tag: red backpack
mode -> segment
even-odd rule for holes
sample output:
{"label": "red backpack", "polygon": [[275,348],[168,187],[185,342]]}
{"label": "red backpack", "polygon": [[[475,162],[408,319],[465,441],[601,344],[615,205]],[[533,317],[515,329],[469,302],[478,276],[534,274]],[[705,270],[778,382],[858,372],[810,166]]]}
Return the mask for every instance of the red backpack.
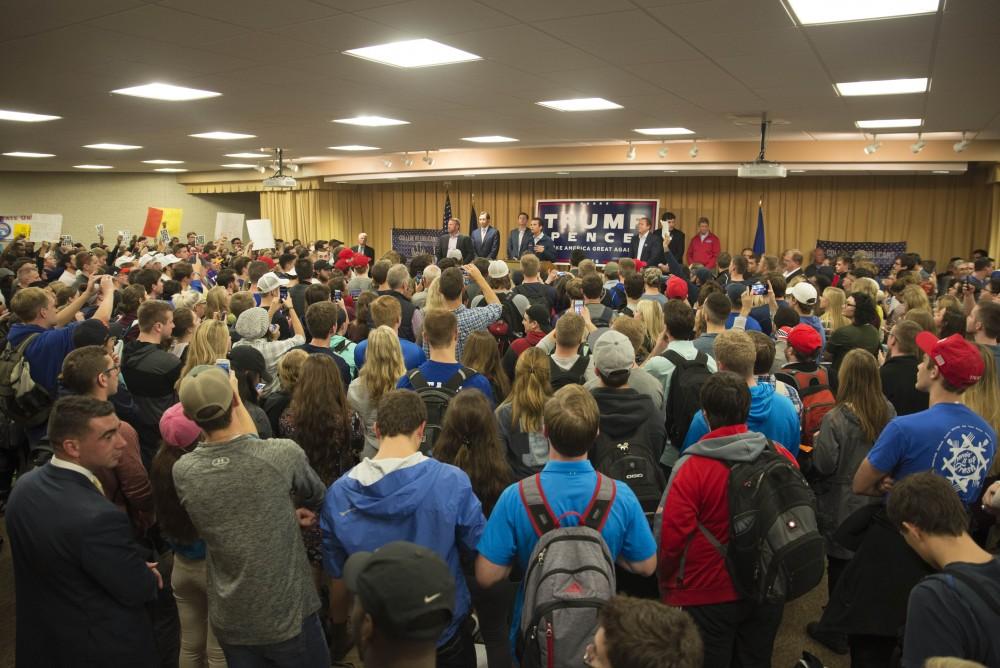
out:
{"label": "red backpack", "polygon": [[803,406],[801,420],[801,443],[811,449],[824,416],[836,405],[835,397],[829,385],[828,371],[820,365],[815,371],[806,371],[795,369],[784,369],[795,381]]}

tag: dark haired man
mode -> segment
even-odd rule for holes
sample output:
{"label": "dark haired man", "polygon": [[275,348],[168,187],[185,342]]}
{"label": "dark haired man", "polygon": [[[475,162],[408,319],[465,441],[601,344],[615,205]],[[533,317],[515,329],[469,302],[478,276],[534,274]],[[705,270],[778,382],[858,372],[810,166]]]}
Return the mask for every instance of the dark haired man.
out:
{"label": "dark haired man", "polygon": [[457,251],[461,253],[461,262],[464,264],[470,263],[473,259],[475,254],[471,238],[465,235],[461,234],[461,223],[458,219],[452,218],[447,223],[447,232],[439,237],[437,247],[437,258],[439,261],[447,257],[450,251]]}
{"label": "dark haired man", "polygon": [[992,352],[997,363],[997,369],[1000,370],[1000,302],[993,301],[988,297],[983,297],[974,307],[967,317],[967,333],[971,335],[974,342],[988,347]]}
{"label": "dark haired man", "polygon": [[718,334],[727,330],[727,321],[734,305],[725,293],[717,292],[708,296],[703,305],[705,324],[705,331],[693,340],[693,345],[696,350],[704,353],[710,357],[714,357],[714,342]]}
{"label": "dark haired man", "polygon": [[[458,335],[456,347],[456,358],[461,360],[465,341],[473,331],[484,330],[502,317],[502,307],[496,294],[475,264],[468,264],[461,269],[451,268],[443,270],[439,282],[441,294],[445,302],[445,308],[454,314],[458,324]],[[464,274],[479,287],[486,303],[485,306],[469,309],[463,304],[464,287]],[[423,349],[426,354],[430,354],[430,346],[425,332]]]}
{"label": "dark haired man", "polygon": [[928,409],[928,392],[916,389],[916,381],[921,354],[916,342],[917,335],[923,330],[916,321],[902,320],[892,327],[887,343],[889,355],[881,367],[880,372],[883,393],[893,406],[900,417]]}
{"label": "dark haired man", "polygon": [[530,233],[527,228],[528,227],[529,217],[527,213],[522,212],[518,214],[516,228],[512,229],[508,238],[507,247],[507,255],[509,260],[513,260],[520,259],[520,256],[530,251]]}
{"label": "dark haired man", "polygon": [[544,234],[541,218],[537,217],[532,217],[529,224],[529,229],[531,236],[529,243],[529,248],[538,258],[541,261],[555,262],[557,258],[554,244],[551,238]]}
{"label": "dark haired man", "polygon": [[584,659],[584,663],[595,668],[698,668],[702,666],[703,644],[697,627],[688,614],[678,608],[666,606],[656,601],[617,595],[600,610],[598,629]]}
{"label": "dark haired man", "polygon": [[684,258],[685,243],[685,233],[676,227],[676,216],[672,212],[668,211],[661,214],[661,227],[659,231],[665,242],[667,243],[669,252],[676,258],[680,260]]}

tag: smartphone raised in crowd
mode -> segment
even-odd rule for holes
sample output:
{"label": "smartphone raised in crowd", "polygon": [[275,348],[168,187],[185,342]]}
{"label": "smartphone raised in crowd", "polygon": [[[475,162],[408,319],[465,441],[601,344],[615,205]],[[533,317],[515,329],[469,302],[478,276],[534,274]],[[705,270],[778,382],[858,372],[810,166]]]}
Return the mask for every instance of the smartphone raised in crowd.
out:
{"label": "smartphone raised in crowd", "polygon": [[338,302],[342,300],[342,291],[338,289],[337,289],[335,290],[334,291],[334,300]]}
{"label": "smartphone raised in crowd", "polygon": [[222,370],[228,375],[231,369],[230,362],[227,358],[218,358],[215,363],[217,367],[218,367]]}
{"label": "smartphone raised in crowd", "polygon": [[768,294],[768,288],[767,284],[760,282],[755,282],[751,287],[751,294],[759,296],[766,295]]}
{"label": "smartphone raised in crowd", "polygon": [[574,310],[577,315],[582,315],[584,304],[583,300],[574,300]]}
{"label": "smartphone raised in crowd", "polygon": [[279,290],[280,300],[283,301],[288,298],[288,288],[286,287],[280,287]]}

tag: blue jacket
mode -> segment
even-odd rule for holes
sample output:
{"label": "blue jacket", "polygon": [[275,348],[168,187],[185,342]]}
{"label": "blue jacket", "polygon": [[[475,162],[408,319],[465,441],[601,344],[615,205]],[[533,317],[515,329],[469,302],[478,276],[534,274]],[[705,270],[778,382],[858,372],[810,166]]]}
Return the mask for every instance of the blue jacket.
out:
{"label": "blue jacket", "polygon": [[341,578],[344,564],[351,554],[362,551],[372,551],[391,541],[406,540],[431,549],[447,562],[456,583],[456,608],[452,622],[442,635],[439,644],[451,638],[469,613],[471,600],[461,566],[460,553],[473,556],[486,523],[480,502],[473,492],[468,476],[460,469],[433,459],[427,459],[415,465],[392,471],[371,485],[364,485],[349,473],[341,477],[330,487],[324,500],[320,521],[322,531],[324,568],[331,577]]}
{"label": "blue jacket", "polygon": [[6,339],[13,346],[19,346],[29,335],[36,333],[40,333],[25,350],[25,356],[30,366],[31,376],[34,381],[43,386],[55,399],[58,389],[58,379],[64,359],[74,348],[72,337],[74,328],[80,323],[74,321],[65,327],[45,329],[37,325],[18,323],[12,325]]}
{"label": "blue jacket", "polygon": [[[774,385],[762,383],[750,388],[751,404],[747,427],[751,431],[760,433],[783,446],[793,455],[797,456],[799,450],[801,437],[799,417],[791,401],[785,396],[776,394]],[[689,428],[682,450],[701,439],[709,430],[702,411],[698,411]]]}

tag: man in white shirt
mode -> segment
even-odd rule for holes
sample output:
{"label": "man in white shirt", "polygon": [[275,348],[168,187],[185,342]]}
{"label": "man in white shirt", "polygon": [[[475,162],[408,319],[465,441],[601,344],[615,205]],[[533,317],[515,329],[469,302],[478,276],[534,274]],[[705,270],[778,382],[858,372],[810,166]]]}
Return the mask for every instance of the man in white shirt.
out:
{"label": "man in white shirt", "polygon": [[367,245],[367,241],[368,235],[363,232],[358,235],[357,245],[351,249],[360,254],[365,255],[369,258],[371,262],[374,262],[375,258],[374,249]]}

